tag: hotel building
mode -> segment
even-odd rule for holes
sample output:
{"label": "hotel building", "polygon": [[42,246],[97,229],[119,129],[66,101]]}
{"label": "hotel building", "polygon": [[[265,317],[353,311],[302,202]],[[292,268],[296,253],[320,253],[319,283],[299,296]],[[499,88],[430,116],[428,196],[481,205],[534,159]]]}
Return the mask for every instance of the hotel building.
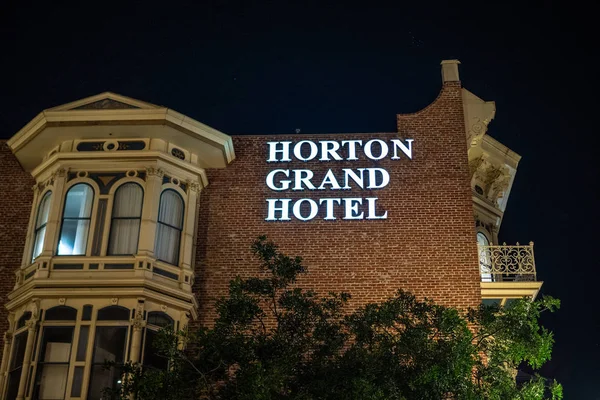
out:
{"label": "hotel building", "polygon": [[166,107],[107,92],[45,110],[0,146],[0,171],[2,186],[0,201],[0,293],[5,304],[0,313],[0,329],[4,334],[0,379],[0,399],[100,399],[102,388],[120,384],[119,371],[103,369],[104,360],[157,365],[150,345],[158,329],[166,324],[181,329],[190,324],[210,324],[214,317],[213,299],[226,294],[231,278],[261,274],[249,246],[258,235],[268,235],[286,254],[302,256],[309,271],[298,284],[321,292],[342,291],[352,293],[351,307],[383,300],[402,288],[446,305],[464,308],[487,302],[506,303],[523,296],[535,298],[542,284],[536,278],[532,244],[498,244],[498,233],[507,204],[520,156],[485,133],[495,114],[495,103],[483,100],[460,85],[457,60],[442,61],[442,87],[438,98],[416,114],[397,114],[397,132],[303,135],[230,136]]}

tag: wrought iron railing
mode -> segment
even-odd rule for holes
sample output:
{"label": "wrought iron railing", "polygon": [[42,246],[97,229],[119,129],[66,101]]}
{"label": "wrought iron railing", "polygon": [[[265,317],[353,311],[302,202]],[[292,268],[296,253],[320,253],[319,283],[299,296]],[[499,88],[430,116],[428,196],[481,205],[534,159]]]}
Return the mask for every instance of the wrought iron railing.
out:
{"label": "wrought iron railing", "polygon": [[536,275],[535,262],[533,248],[533,241],[528,245],[522,245],[518,244],[511,246],[505,244],[488,246],[484,245],[478,245],[481,280],[485,282],[512,281],[536,281]]}

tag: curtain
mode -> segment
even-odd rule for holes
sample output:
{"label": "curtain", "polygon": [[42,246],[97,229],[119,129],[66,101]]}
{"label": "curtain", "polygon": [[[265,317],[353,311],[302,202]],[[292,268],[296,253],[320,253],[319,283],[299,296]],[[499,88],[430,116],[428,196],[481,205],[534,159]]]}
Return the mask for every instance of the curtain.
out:
{"label": "curtain", "polygon": [[61,255],[85,255],[90,223],[91,212],[94,194],[92,188],[86,184],[76,184],[67,193],[64,211],[62,228],[58,254]]}
{"label": "curtain", "polygon": [[32,255],[32,262],[40,255],[43,250],[43,246],[46,230],[46,226],[48,219],[50,207],[51,192],[47,192],[40,203],[38,209],[38,213],[36,218],[35,233],[34,243],[34,247]]}
{"label": "curtain", "polygon": [[166,190],[161,194],[154,254],[156,258],[174,265],[178,264],[180,240],[183,223],[184,204],[180,195],[176,192],[172,190]]}
{"label": "curtain", "polygon": [[118,188],[115,194],[113,207],[111,229],[108,250],[109,255],[137,254],[143,198],[143,190],[137,183],[127,183]]}

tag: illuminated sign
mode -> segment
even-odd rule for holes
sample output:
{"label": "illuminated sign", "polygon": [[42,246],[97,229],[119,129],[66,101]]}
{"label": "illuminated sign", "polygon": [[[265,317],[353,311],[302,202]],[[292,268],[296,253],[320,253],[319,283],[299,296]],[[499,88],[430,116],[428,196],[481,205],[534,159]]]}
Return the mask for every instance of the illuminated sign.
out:
{"label": "illuminated sign", "polygon": [[[323,140],[319,141],[303,140],[296,143],[289,141],[268,142],[268,163],[290,163],[293,159],[308,162],[315,160],[322,161],[359,161],[362,157],[375,161],[381,160],[388,157],[392,160],[399,160],[403,157],[412,159],[412,139],[391,139],[387,142],[380,139],[372,139],[363,144],[363,140]],[[313,170],[309,169],[293,169],[277,168],[267,173],[266,184],[270,189],[277,192],[315,190],[327,190],[380,189],[386,187],[390,182],[390,174],[383,168],[343,168],[336,174],[332,169],[328,169],[323,178],[315,182]],[[343,220],[387,219],[387,211],[380,214],[376,213],[378,197],[358,197],[338,198],[334,197],[315,200],[310,198],[293,199],[285,198],[267,199],[267,214],[266,221],[289,221],[293,218],[307,222],[317,217],[321,208],[324,212],[324,220],[332,221],[336,219],[334,212],[334,207],[342,207],[344,213]],[[341,149],[347,150],[342,155]]]}

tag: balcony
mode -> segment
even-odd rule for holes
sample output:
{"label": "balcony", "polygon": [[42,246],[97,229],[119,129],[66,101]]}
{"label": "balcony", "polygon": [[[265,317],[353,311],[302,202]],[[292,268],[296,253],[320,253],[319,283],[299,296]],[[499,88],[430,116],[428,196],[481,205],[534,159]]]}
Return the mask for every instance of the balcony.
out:
{"label": "balcony", "polygon": [[478,245],[482,295],[485,304],[493,302],[503,305],[515,298],[527,297],[536,298],[543,282],[537,282],[535,261],[532,241],[527,245],[518,244],[510,246],[505,243],[501,245]]}
{"label": "balcony", "polygon": [[535,262],[533,248],[533,241],[528,245],[518,245],[509,246],[505,243],[502,245],[494,245],[490,246],[478,245],[480,270],[481,278],[482,282],[532,281],[536,281],[536,275]]}

